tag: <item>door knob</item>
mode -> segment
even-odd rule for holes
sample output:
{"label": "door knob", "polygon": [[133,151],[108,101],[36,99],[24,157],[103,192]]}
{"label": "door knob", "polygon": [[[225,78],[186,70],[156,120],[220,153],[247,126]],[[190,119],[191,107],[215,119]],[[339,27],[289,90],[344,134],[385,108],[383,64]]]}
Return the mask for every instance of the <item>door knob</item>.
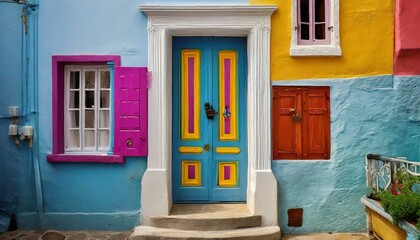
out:
{"label": "door knob", "polygon": [[206,151],[210,151],[211,147],[210,144],[205,144],[204,147],[205,152]]}
{"label": "door knob", "polygon": [[209,119],[213,119],[217,112],[214,109],[212,105],[209,104],[211,103],[206,102],[204,105],[205,110],[207,118]]}

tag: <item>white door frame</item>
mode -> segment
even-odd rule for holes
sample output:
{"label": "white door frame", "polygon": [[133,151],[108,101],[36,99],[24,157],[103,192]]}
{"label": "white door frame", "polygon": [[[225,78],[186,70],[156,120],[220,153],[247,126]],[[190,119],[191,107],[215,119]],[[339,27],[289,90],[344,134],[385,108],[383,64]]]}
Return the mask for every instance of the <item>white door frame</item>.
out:
{"label": "white door frame", "polygon": [[151,74],[148,95],[148,136],[149,142],[147,168],[142,181],[141,204],[141,225],[149,225],[151,216],[162,215],[169,215],[172,204],[172,77],[172,36],[242,36],[247,37],[248,72],[247,89],[247,126],[248,152],[247,205],[253,215],[262,215],[264,226],[277,225],[277,183],[271,169],[271,92],[270,69],[270,33],[271,15],[278,7],[265,5],[222,5],[200,6],[179,6],[143,5],[139,7],[148,17],[148,70]]}

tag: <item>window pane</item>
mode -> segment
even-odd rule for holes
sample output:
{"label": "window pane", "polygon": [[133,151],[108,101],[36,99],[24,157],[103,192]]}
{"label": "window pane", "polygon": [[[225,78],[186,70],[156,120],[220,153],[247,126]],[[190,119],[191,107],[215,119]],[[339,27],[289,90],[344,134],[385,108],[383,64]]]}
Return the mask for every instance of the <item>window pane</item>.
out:
{"label": "window pane", "polygon": [[109,132],[108,130],[104,130],[99,132],[99,149],[103,150],[107,150],[109,147]]}
{"label": "window pane", "polygon": [[325,0],[315,0],[315,22],[325,22]]}
{"label": "window pane", "polygon": [[309,22],[309,0],[300,0],[300,18],[301,22]]}
{"label": "window pane", "polygon": [[315,27],[315,39],[316,39],[320,40],[325,39],[325,24],[316,24]]}
{"label": "window pane", "polygon": [[110,88],[110,72],[108,71],[101,71],[101,88]]}
{"label": "window pane", "polygon": [[305,40],[309,40],[309,25],[307,24],[301,24],[300,33],[300,39]]}
{"label": "window pane", "polygon": [[84,147],[87,148],[91,148],[95,147],[95,131],[87,130],[85,131],[84,132]]}
{"label": "window pane", "polygon": [[79,91],[71,91],[70,93],[69,108],[79,108]]}
{"label": "window pane", "polygon": [[90,89],[94,89],[95,87],[95,71],[86,71],[85,74],[85,88]]}
{"label": "window pane", "polygon": [[77,110],[73,110],[69,112],[69,128],[79,128],[79,111]]}
{"label": "window pane", "polygon": [[72,72],[74,71],[70,72],[70,89],[79,89],[80,77],[80,72]]}
{"label": "window pane", "polygon": [[100,108],[109,108],[110,104],[109,105],[110,95],[110,91],[106,90],[102,90],[100,93]]}
{"label": "window pane", "polygon": [[109,120],[109,110],[101,110],[100,112],[99,119],[100,117],[99,122],[99,128],[108,128],[110,127]]}
{"label": "window pane", "polygon": [[85,128],[94,128],[95,126],[94,121],[95,123],[95,115],[93,110],[86,110],[85,113]]}
{"label": "window pane", "polygon": [[79,130],[72,130],[68,131],[67,148],[68,149],[79,149],[80,147],[80,134]]}
{"label": "window pane", "polygon": [[93,91],[86,91],[85,94],[85,107],[88,108],[94,108],[95,106],[95,92]]}

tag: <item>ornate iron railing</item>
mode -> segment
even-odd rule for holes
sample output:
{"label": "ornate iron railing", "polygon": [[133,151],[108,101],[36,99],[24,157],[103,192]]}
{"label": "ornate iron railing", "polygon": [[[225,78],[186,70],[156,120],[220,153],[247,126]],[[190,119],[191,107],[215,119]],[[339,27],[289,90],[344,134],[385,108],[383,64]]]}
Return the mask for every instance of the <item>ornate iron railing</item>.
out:
{"label": "ornate iron railing", "polygon": [[394,181],[395,174],[398,172],[405,171],[409,174],[416,176],[420,176],[420,162],[407,161],[403,158],[388,157],[380,155],[374,154],[366,154],[366,183],[368,188],[372,189],[373,193],[376,193],[382,190],[387,190],[391,185]]}

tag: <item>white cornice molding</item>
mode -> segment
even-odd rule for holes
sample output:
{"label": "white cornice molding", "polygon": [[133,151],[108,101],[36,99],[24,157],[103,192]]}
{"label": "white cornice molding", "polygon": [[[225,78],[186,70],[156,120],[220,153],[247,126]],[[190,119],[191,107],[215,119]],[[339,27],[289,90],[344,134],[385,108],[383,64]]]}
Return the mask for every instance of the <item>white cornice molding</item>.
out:
{"label": "white cornice molding", "polygon": [[201,16],[205,15],[208,16],[218,16],[223,15],[228,16],[241,15],[239,16],[248,15],[261,15],[270,16],[277,8],[276,6],[268,5],[201,5],[197,6],[187,5],[180,6],[162,5],[140,5],[140,11],[144,12],[148,16]]}

